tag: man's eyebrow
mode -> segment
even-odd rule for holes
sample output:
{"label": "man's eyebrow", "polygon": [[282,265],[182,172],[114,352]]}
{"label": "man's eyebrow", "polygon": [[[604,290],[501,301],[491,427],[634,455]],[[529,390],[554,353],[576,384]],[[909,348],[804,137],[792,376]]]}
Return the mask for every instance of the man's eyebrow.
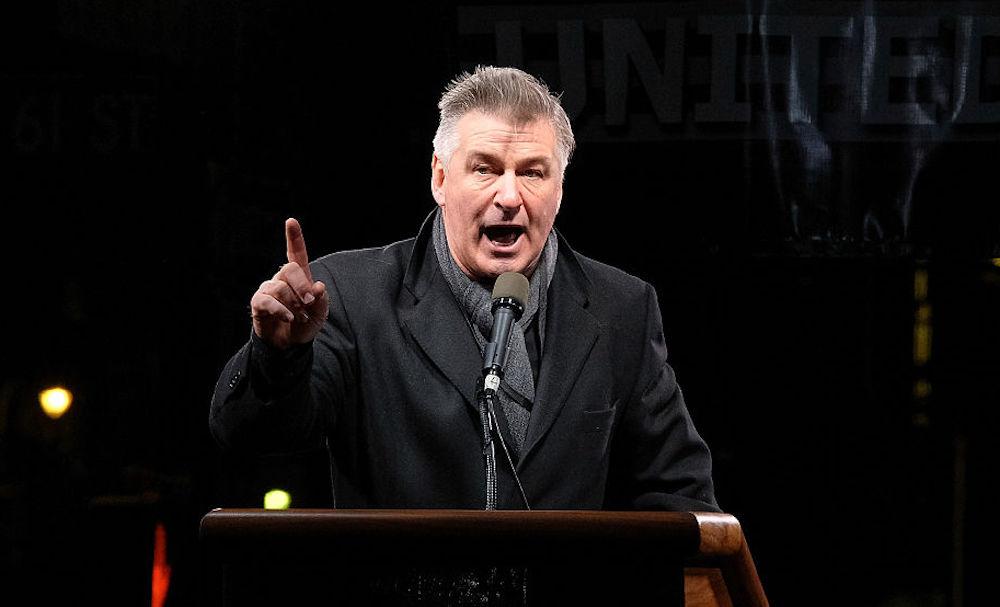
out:
{"label": "man's eyebrow", "polygon": [[527,166],[536,164],[540,164],[547,168],[551,167],[552,163],[552,159],[549,156],[543,155],[526,158],[518,163],[521,166]]}
{"label": "man's eyebrow", "polygon": [[499,161],[499,157],[495,155],[488,152],[480,151],[471,151],[468,155],[469,162],[471,163],[480,161],[495,162]]}
{"label": "man's eyebrow", "polygon": [[[532,156],[518,161],[518,166],[521,167],[539,164],[548,169],[553,165],[553,159],[547,155]],[[481,151],[470,151],[468,155],[468,163],[473,163],[483,161],[492,163],[501,162],[498,156],[489,152]]]}

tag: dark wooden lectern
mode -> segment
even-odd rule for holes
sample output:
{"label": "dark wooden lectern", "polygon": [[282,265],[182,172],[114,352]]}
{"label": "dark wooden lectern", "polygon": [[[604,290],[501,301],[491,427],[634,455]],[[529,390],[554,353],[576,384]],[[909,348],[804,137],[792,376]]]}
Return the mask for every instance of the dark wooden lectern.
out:
{"label": "dark wooden lectern", "polygon": [[[419,601],[434,594],[442,604],[462,604],[461,598],[427,581],[455,575],[457,571],[479,571],[476,575],[458,575],[468,587],[495,595],[481,604],[600,604],[681,604],[691,607],[767,607],[767,602],[739,523],[732,515],[707,513],[573,511],[385,510],[298,510],[216,509],[202,517],[201,535],[212,561],[221,567],[225,605],[265,604],[434,604],[434,600]],[[410,571],[401,575],[384,573],[398,570]],[[374,588],[390,591],[372,594]],[[401,593],[410,598],[395,600]]]}

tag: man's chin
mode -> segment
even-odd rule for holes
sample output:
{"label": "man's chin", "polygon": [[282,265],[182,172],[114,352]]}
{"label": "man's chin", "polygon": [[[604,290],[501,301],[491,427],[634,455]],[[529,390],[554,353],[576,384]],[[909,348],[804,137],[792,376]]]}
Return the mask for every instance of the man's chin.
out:
{"label": "man's chin", "polygon": [[501,260],[493,259],[488,263],[483,265],[484,271],[482,280],[491,282],[495,281],[497,277],[506,272],[517,272],[529,277],[533,268],[529,261],[517,258],[511,258]]}

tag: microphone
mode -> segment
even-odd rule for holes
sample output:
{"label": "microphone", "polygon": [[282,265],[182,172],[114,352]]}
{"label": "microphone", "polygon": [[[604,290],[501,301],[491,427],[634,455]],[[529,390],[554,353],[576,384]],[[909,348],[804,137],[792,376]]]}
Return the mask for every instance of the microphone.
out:
{"label": "microphone", "polygon": [[496,457],[493,438],[497,438],[501,445],[526,508],[531,509],[508,448],[499,427],[495,411],[499,396],[498,391],[503,377],[510,339],[515,322],[523,315],[528,297],[529,283],[526,277],[516,272],[505,272],[497,278],[492,295],[492,312],[494,319],[489,341],[485,347],[481,381],[477,394],[484,439],[486,510],[496,510],[498,494],[497,484]]}
{"label": "microphone", "polygon": [[514,324],[524,313],[529,291],[529,282],[525,276],[516,272],[505,272],[497,278],[492,295],[492,312],[494,319],[489,341],[484,350],[483,370],[485,389],[496,391],[503,376],[511,333]]}

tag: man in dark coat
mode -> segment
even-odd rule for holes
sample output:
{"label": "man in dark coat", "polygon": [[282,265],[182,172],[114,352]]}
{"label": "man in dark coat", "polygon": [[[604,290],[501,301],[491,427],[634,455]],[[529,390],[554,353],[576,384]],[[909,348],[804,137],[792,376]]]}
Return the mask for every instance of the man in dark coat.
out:
{"label": "man in dark coat", "polygon": [[480,68],[455,80],[443,94],[430,183],[438,208],[428,217],[416,238],[375,249],[337,253],[309,262],[299,222],[286,221],[288,262],[252,296],[252,339],[227,363],[215,391],[209,420],[214,436],[225,448],[283,452],[326,444],[331,456],[336,506],[482,508],[486,503],[483,424],[475,392],[493,319],[490,307],[492,284],[502,272],[520,272],[529,278],[529,302],[513,333],[497,409],[498,437],[506,451],[498,455],[496,508],[716,510],[708,448],[695,429],[667,358],[655,289],[633,276],[575,253],[552,227],[562,199],[562,178],[574,146],[569,120],[556,98],[535,78],[512,68]]}

